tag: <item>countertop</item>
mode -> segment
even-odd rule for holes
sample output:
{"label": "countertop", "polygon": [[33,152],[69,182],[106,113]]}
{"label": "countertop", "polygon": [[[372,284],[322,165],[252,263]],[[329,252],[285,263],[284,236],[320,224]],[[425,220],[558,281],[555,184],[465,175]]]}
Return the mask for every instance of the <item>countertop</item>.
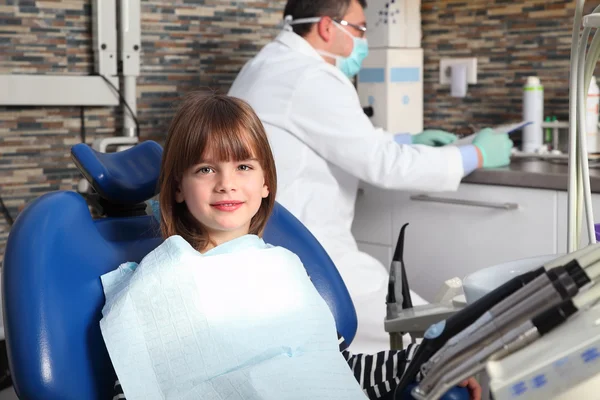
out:
{"label": "countertop", "polygon": [[[507,186],[532,188],[567,191],[568,185],[568,166],[566,162],[536,160],[534,159],[513,159],[509,167],[494,169],[478,169],[461,181],[465,183],[484,184]],[[600,193],[600,168],[590,168],[591,191],[595,193]]]}

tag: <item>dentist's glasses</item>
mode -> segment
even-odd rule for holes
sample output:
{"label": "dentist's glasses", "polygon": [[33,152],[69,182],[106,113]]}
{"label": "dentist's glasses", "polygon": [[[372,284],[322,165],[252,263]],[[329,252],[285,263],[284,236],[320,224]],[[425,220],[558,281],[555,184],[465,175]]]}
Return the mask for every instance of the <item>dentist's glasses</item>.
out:
{"label": "dentist's glasses", "polygon": [[348,21],[341,19],[333,19],[332,17],[332,20],[343,26],[348,26],[354,29],[359,33],[359,37],[363,37],[366,35],[367,27],[348,22]]}

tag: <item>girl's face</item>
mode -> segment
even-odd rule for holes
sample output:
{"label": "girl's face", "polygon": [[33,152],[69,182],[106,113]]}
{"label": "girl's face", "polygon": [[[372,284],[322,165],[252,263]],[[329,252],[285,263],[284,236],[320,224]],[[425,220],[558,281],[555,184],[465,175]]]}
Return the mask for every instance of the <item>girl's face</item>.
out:
{"label": "girl's face", "polygon": [[218,162],[206,158],[200,163],[189,168],[184,174],[175,198],[178,203],[185,202],[189,210],[196,220],[205,227],[209,236],[217,245],[244,235],[248,234],[251,221],[260,208],[262,200],[269,195],[269,190],[265,183],[263,170],[258,160],[254,159],[239,161]]}

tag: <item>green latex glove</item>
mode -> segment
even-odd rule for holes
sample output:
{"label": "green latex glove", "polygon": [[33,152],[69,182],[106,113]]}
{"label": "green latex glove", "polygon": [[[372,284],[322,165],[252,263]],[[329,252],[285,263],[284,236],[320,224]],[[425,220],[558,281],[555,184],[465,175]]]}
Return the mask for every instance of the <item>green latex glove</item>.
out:
{"label": "green latex glove", "polygon": [[496,133],[492,128],[486,128],[479,132],[474,139],[473,143],[481,152],[483,159],[483,168],[495,168],[505,166],[510,164],[511,150],[513,146],[513,142],[509,138],[508,134],[504,133]]}
{"label": "green latex glove", "polygon": [[418,144],[437,147],[438,146],[442,146],[450,144],[456,141],[457,139],[456,135],[445,131],[439,130],[426,130],[421,133],[413,136],[412,141],[413,144]]}

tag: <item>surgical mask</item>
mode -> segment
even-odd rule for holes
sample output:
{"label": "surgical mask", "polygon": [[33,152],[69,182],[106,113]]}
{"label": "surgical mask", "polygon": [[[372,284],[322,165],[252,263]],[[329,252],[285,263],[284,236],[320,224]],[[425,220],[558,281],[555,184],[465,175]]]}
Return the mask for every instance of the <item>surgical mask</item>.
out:
{"label": "surgical mask", "polygon": [[[356,37],[351,34],[342,26],[338,22],[333,21],[337,27],[347,35],[351,37],[353,41],[353,49],[351,54],[347,57],[340,56],[323,50],[317,50],[318,53],[325,56],[333,58],[336,60],[336,67],[342,71],[349,79],[353,78],[360,70],[363,60],[368,56],[368,43],[366,38],[362,38]],[[284,20],[284,29],[291,30],[291,25],[307,23],[315,23],[320,21],[321,17],[302,18],[293,21],[291,16],[286,16]]]}

